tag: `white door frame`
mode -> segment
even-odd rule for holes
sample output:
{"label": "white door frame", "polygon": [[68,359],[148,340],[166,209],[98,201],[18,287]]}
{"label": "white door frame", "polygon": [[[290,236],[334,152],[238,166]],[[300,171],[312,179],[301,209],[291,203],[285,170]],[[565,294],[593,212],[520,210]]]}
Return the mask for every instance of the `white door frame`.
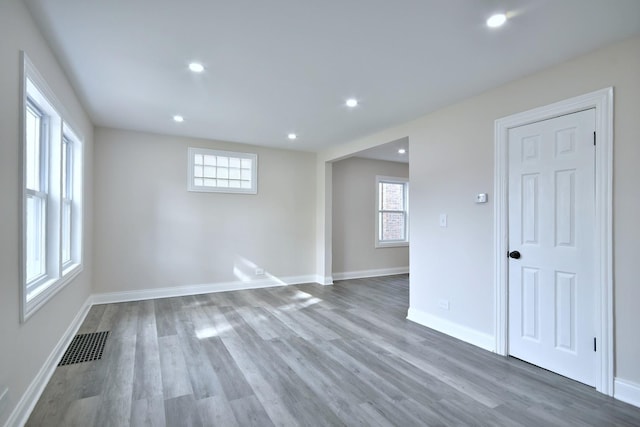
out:
{"label": "white door frame", "polygon": [[596,181],[595,244],[597,261],[595,265],[595,301],[596,337],[598,345],[596,375],[596,390],[609,396],[613,395],[614,368],[613,321],[612,205],[613,143],[613,87],[604,89],[495,120],[494,199],[494,285],[495,307],[494,320],[496,353],[508,356],[508,176],[508,131],[512,128],[592,108],[596,110]]}

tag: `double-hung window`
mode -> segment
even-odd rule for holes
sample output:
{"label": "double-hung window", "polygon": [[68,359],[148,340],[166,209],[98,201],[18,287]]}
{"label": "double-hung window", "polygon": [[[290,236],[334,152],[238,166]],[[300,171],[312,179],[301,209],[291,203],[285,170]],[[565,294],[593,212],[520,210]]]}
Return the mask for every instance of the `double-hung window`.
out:
{"label": "double-hung window", "polygon": [[36,287],[39,281],[46,277],[46,236],[47,202],[48,198],[46,173],[47,165],[47,141],[46,116],[31,99],[28,98],[25,109],[25,177],[25,187],[24,191],[25,203],[25,214],[24,218],[26,269],[25,279],[31,289]]}
{"label": "double-hung window", "polygon": [[376,176],[376,247],[382,247],[405,246],[409,245],[408,218],[409,213],[408,206],[408,180],[403,178]]}
{"label": "double-hung window", "polygon": [[65,120],[65,112],[42,78],[24,54],[22,126],[22,171],[23,201],[22,205],[21,300],[21,319],[25,320],[82,270],[82,228],[81,181],[82,149],[81,140]]}

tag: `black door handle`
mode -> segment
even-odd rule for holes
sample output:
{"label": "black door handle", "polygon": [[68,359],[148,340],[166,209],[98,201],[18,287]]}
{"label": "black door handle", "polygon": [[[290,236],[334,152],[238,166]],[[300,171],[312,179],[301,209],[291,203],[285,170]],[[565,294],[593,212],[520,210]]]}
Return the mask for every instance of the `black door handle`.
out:
{"label": "black door handle", "polygon": [[516,251],[509,252],[508,256],[511,258],[516,259],[520,259],[521,255],[519,251],[516,250]]}

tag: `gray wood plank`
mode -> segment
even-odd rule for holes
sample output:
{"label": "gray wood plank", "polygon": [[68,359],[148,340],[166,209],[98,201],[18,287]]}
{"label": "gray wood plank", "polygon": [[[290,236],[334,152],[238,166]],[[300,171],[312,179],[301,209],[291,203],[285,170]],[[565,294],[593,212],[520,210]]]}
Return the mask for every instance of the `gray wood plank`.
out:
{"label": "gray wood plank", "polygon": [[231,406],[224,396],[214,396],[198,400],[196,404],[199,416],[205,426],[210,426],[240,427],[237,421]]}
{"label": "gray wood plank", "polygon": [[161,394],[160,396],[151,397],[133,401],[132,405],[130,423],[131,427],[164,427],[166,424],[164,403],[164,399]]}
{"label": "gray wood plank", "polygon": [[176,335],[159,337],[158,340],[161,372],[164,398],[168,399],[186,395],[191,395],[193,392],[189,376],[189,372],[182,352],[180,338]]}
{"label": "gray wood plank", "polygon": [[270,426],[275,426],[258,400],[255,396],[247,396],[230,402],[231,407],[239,424],[242,426],[268,427]]}
{"label": "gray wood plank", "polygon": [[194,399],[193,395],[184,395],[181,396],[165,400],[164,404],[165,408],[165,416],[167,426],[196,427],[201,427],[205,425],[201,419],[196,400]]}

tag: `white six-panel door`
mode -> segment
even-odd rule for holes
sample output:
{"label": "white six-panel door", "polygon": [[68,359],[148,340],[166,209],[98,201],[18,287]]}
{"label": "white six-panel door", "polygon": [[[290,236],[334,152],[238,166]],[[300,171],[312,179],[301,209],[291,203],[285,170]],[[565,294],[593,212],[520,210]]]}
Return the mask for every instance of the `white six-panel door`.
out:
{"label": "white six-panel door", "polygon": [[592,386],[595,384],[594,321],[594,281],[595,157],[594,136],[596,111],[592,109],[511,129],[509,133],[509,252],[517,251],[509,261],[509,332],[508,339],[510,355]]}

